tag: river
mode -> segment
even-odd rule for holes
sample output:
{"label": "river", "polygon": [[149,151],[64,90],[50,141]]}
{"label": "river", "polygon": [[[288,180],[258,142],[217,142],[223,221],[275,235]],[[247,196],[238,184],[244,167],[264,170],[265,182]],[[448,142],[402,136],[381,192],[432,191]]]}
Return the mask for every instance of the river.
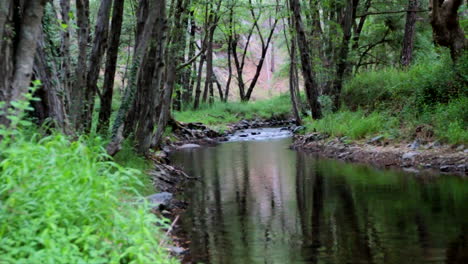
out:
{"label": "river", "polygon": [[255,137],[235,137],[233,141],[214,146],[177,151],[170,156],[173,163],[199,179],[188,184],[182,198],[191,204],[183,216],[181,224],[190,239],[191,260],[195,263],[334,263],[416,264],[421,263],[468,263],[468,181],[460,177],[409,174],[397,171],[379,170],[366,166],[321,159],[311,155],[290,150],[291,138],[283,133],[276,137],[260,137],[266,133],[280,133],[279,129],[266,129]]}

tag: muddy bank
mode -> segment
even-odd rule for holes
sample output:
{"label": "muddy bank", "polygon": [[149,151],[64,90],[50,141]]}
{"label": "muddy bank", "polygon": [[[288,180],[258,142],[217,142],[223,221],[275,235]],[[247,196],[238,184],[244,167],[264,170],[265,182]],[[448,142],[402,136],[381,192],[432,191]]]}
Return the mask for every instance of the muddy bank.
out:
{"label": "muddy bank", "polygon": [[342,160],[347,162],[351,162],[367,164],[381,168],[401,168],[407,171],[414,172],[425,172],[446,173],[464,175],[468,175],[468,150],[463,146],[454,147],[441,145],[437,142],[432,142],[420,143],[416,141],[411,143],[393,143],[386,141],[381,137],[376,137],[366,142],[349,142],[344,138],[330,138],[325,135],[317,133],[306,135],[298,135],[294,136],[294,142],[291,148],[300,151],[317,154],[324,157]]}

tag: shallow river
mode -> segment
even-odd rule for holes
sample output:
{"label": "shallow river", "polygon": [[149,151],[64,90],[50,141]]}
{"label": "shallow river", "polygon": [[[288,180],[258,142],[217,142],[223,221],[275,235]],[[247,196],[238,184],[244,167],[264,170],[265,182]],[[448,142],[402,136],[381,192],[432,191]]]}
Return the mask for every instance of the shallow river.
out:
{"label": "shallow river", "polygon": [[[349,263],[401,264],[434,263],[468,263],[468,180],[450,176],[437,177],[378,170],[366,166],[345,164],[337,161],[318,159],[314,156],[287,149],[292,140],[283,133],[279,138],[249,141],[250,137],[235,137],[239,141],[223,143],[215,147],[206,147],[175,152],[171,158],[174,163],[183,168],[192,176],[201,177],[198,181],[190,182],[183,197],[190,205],[184,216],[182,224],[191,241],[191,258],[196,263]],[[265,133],[270,132],[274,134],[280,131],[266,129]]]}

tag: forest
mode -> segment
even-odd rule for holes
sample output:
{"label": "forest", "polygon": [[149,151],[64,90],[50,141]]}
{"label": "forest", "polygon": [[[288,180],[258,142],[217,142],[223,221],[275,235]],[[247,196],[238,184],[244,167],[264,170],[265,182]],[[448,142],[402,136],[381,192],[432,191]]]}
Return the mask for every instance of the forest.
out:
{"label": "forest", "polygon": [[468,3],[460,0],[170,0],[0,0],[0,263],[179,263],[180,259],[168,250],[173,245],[171,231],[177,219],[152,213],[151,204],[140,202],[143,197],[163,190],[149,172],[169,167],[165,149],[189,143],[202,145],[245,129],[283,125],[295,133],[292,144],[298,148],[311,149],[310,141],[337,142],[363,148],[368,145],[404,151],[403,155],[422,168],[438,158],[436,166],[441,172],[468,173],[468,39]]}

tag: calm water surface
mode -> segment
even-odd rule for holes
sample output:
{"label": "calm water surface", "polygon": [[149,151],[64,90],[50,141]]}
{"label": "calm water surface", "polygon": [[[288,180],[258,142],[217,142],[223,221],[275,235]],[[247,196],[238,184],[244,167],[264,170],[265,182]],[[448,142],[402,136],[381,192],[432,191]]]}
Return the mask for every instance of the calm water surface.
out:
{"label": "calm water surface", "polygon": [[289,150],[291,138],[273,139],[275,140],[231,142],[212,147],[180,151],[173,154],[172,160],[193,176],[201,177],[199,181],[191,182],[184,197],[191,204],[183,217],[182,225],[190,237],[192,260],[196,263],[372,263],[378,264],[457,263],[468,263],[468,180],[450,176],[424,177],[395,172],[377,170],[364,166],[353,165],[327,160],[321,160],[306,154]]}

